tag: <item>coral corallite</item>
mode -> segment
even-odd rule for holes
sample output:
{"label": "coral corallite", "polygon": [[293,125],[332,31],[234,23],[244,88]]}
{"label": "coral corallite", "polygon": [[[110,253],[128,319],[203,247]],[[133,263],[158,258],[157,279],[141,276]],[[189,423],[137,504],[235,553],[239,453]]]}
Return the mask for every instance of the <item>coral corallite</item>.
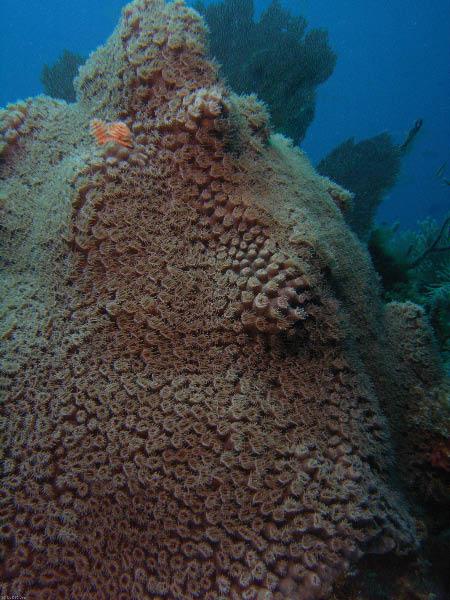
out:
{"label": "coral corallite", "polygon": [[[91,56],[76,80],[78,102],[70,106],[39,96],[18,117],[20,133],[0,164],[5,183],[4,276],[2,309],[1,423],[3,460],[0,595],[42,599],[188,600],[317,599],[329,596],[333,584],[360,557],[371,552],[409,552],[416,544],[413,522],[401,498],[391,487],[387,469],[392,442],[378,401],[389,394],[373,385],[375,368],[384,368],[376,350],[380,335],[375,276],[365,252],[347,228],[334,198],[347,195],[314,172],[304,155],[281,136],[270,136],[267,110],[253,98],[235,96],[218,78],[216,65],[205,56],[206,29],[199,15],[179,1],[137,0],[124,8],[120,24],[106,45]],[[87,135],[93,117],[101,127],[98,146]],[[388,387],[392,361],[387,363],[382,380]],[[110,136],[120,143],[102,144]]]}

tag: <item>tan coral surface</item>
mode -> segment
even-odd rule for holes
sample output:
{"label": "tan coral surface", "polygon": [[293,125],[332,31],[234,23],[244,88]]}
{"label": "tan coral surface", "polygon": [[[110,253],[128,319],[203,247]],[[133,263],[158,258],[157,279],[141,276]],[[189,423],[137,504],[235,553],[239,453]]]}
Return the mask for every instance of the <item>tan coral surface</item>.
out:
{"label": "tan coral surface", "polygon": [[[339,209],[349,199],[345,191],[315,174],[304,155],[281,136],[270,136],[267,110],[252,97],[235,97],[218,78],[216,65],[205,58],[206,30],[199,16],[179,1],[137,0],[125,8],[120,24],[106,45],[93,54],[77,78],[78,103],[71,105],[41,97],[6,112],[5,131],[17,122],[17,135],[2,146],[2,365],[1,369],[3,458],[0,595],[23,595],[31,599],[314,599],[327,597],[334,582],[364,553],[408,551],[416,545],[413,521],[390,483],[389,467],[392,448],[379,402],[390,381],[387,370],[381,387],[373,382],[382,331],[376,279],[366,254],[346,226]],[[124,122],[132,133],[132,148],[110,142],[99,147],[88,131],[91,119]]]}

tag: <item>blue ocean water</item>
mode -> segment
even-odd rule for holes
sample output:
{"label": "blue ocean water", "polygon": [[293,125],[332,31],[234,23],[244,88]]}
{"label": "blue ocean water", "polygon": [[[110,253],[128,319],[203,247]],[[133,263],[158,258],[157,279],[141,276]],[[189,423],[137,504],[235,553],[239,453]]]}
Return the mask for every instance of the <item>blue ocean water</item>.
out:
{"label": "blue ocean water", "polygon": [[[450,177],[450,0],[338,0],[285,0],[282,4],[294,13],[304,15],[311,26],[328,29],[331,46],[338,55],[337,67],[329,80],[319,88],[316,116],[302,145],[315,164],[338,144],[352,136],[359,140],[387,131],[393,134],[395,141],[401,142],[416,119],[423,118],[424,126],[410,153],[404,161],[399,181],[381,206],[378,219],[390,222],[398,220],[404,227],[414,227],[418,220],[431,216],[439,220],[450,208],[449,187],[436,177],[436,172],[443,163],[449,161],[446,176]],[[64,48],[86,56],[107,38],[117,22],[124,0],[93,1],[87,0],[2,0],[0,7],[2,34],[0,41],[0,105],[43,92],[39,77],[43,64],[55,62]],[[256,0],[257,12],[269,5],[269,0]]]}

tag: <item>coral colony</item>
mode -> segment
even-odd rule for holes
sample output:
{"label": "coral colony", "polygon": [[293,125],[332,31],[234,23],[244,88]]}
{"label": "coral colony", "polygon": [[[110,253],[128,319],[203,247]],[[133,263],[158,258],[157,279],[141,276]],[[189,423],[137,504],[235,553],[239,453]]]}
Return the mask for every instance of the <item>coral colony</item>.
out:
{"label": "coral colony", "polygon": [[[121,22],[106,44],[93,53],[76,78],[77,103],[71,104],[41,96],[6,108],[1,115],[2,229],[3,300],[2,305],[2,464],[0,595],[46,600],[93,599],[313,600],[326,597],[363,556],[413,553],[420,539],[404,491],[401,495],[393,482],[422,481],[416,458],[433,452],[416,442],[442,434],[442,418],[430,409],[443,375],[424,312],[411,303],[381,304],[377,277],[365,250],[342,216],[351,194],[313,170],[305,155],[283,136],[271,134],[268,111],[254,96],[236,96],[224,83],[206,51],[207,32],[200,15],[180,1],[137,0],[124,8]],[[405,459],[394,464],[393,449],[402,439]],[[442,461],[442,446],[432,454],[430,461]]]}

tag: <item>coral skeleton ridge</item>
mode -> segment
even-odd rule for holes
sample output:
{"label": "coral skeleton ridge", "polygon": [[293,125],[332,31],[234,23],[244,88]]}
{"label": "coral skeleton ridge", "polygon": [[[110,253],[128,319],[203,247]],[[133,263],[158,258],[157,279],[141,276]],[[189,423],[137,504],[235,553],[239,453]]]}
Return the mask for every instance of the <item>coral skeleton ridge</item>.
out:
{"label": "coral skeleton ridge", "polygon": [[[4,146],[0,167],[4,183],[2,200],[1,409],[2,457],[0,595],[36,599],[311,600],[328,597],[333,586],[360,557],[373,553],[407,553],[415,549],[418,537],[406,503],[391,481],[392,442],[383,406],[395,404],[409,388],[425,388],[408,365],[399,362],[386,334],[375,274],[365,251],[345,224],[340,208],[350,195],[312,169],[306,157],[281,135],[271,135],[267,109],[252,96],[235,96],[218,77],[216,64],[206,56],[206,29],[199,15],[179,1],[137,0],[124,8],[122,18],[111,38],[89,58],[76,79],[77,102],[69,105],[42,96],[5,111],[0,129]],[[391,389],[392,377],[403,375],[403,385]],[[391,313],[389,323],[404,318],[400,309]],[[94,144],[88,128],[94,118],[94,133],[101,145]]]}

